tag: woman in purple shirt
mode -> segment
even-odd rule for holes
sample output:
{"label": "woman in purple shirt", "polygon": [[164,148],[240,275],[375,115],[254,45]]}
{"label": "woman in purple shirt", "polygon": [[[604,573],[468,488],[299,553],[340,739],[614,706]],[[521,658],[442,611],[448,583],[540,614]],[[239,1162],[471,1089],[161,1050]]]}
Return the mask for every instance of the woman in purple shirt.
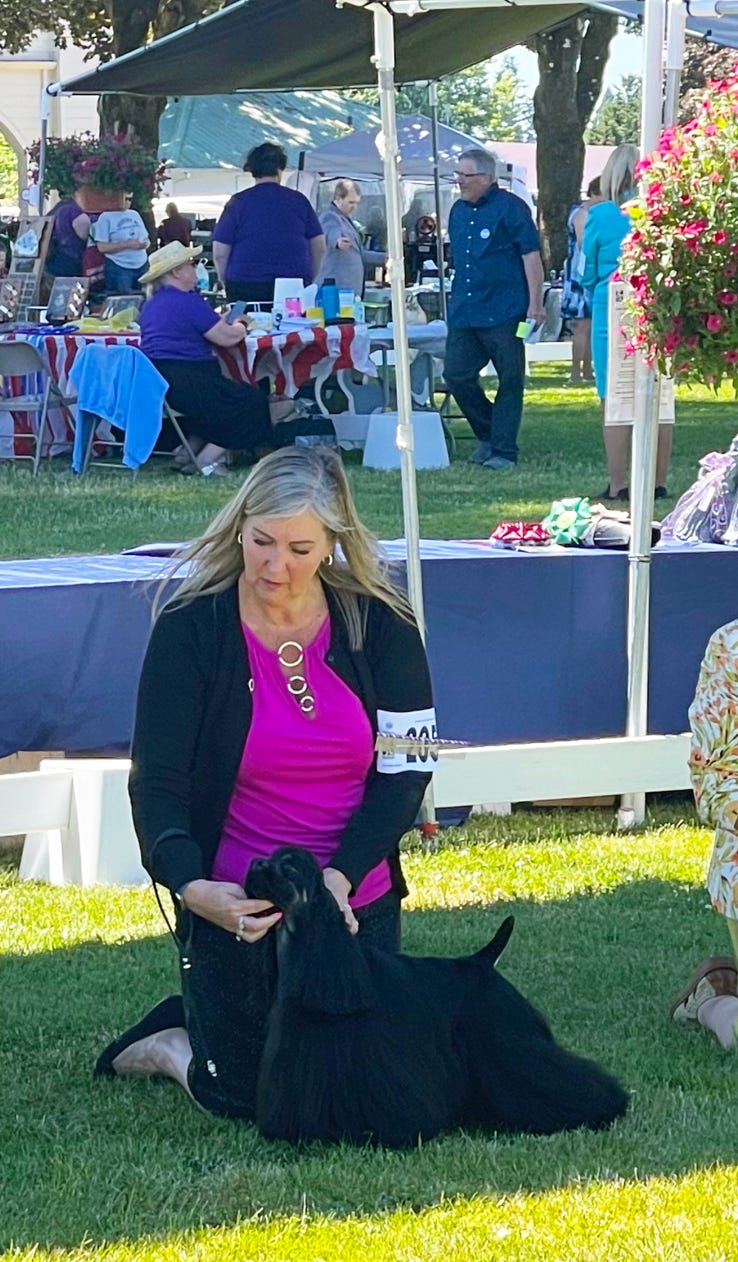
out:
{"label": "woman in purple shirt", "polygon": [[229,301],[272,302],[276,277],[300,277],[305,285],[312,283],[319,271],[326,250],[323,228],[307,197],[295,190],[282,187],[280,181],[287,162],[285,151],[276,144],[266,143],[249,150],[243,169],[253,175],[254,185],[230,198],[216,226],[213,235],[213,261]]}
{"label": "woman in purple shirt", "polygon": [[46,272],[52,277],[63,276],[83,276],[82,263],[83,255],[90,232],[90,216],[79,206],[76,196],[60,201],[53,211],[53,224],[50,246],[45,265]]}
{"label": "woman in purple shirt", "polygon": [[175,411],[183,414],[186,431],[198,453],[196,469],[186,462],[186,453],[178,452],[174,459],[183,473],[226,474],[225,458],[227,450],[252,452],[274,444],[266,394],[254,386],[225,378],[215,358],[215,348],[234,346],[245,339],[246,327],[237,319],[231,324],[216,314],[196,288],[195,260],[203,247],[187,247],[175,240],[151,254],[148,271],[140,278],[147,288],[147,297],[140,314],[141,348],[169,384],[167,400]]}

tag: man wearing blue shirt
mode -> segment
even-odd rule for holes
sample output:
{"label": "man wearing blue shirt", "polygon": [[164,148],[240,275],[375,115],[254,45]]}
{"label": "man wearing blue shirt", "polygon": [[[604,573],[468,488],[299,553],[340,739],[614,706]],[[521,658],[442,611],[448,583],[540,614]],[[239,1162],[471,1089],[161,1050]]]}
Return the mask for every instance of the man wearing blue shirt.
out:
{"label": "man wearing blue shirt", "polygon": [[[518,460],[517,438],[522,418],[525,369],[524,341],[516,335],[519,322],[531,317],[537,328],[543,321],[543,271],[538,234],[526,202],[496,185],[496,156],[483,148],[462,152],[455,168],[460,196],[451,209],[448,227],[454,273],[448,316],[448,333],[444,377],[479,442],[469,461],[497,471],[512,468]],[[480,370],[491,360],[500,382],[493,404],[484,393],[479,378]]]}

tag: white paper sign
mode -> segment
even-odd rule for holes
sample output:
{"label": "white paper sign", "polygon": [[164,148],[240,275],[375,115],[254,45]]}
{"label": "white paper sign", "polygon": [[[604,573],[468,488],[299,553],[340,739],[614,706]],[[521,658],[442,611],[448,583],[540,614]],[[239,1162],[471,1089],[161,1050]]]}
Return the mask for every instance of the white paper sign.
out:
{"label": "white paper sign", "polygon": [[[626,354],[626,345],[632,338],[632,320],[625,308],[626,283],[612,280],[608,288],[608,344],[607,389],[605,405],[605,424],[632,424],[635,418],[636,386],[636,354]],[[659,380],[659,423],[673,423],[675,418],[673,379],[661,376]]]}

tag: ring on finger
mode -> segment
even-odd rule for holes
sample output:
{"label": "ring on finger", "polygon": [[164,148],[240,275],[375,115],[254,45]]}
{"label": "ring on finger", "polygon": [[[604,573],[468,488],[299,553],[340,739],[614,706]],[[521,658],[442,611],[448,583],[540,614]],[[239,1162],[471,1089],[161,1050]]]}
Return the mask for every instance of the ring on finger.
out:
{"label": "ring on finger", "polygon": [[238,941],[245,941],[244,936],[247,926],[247,918],[244,914],[238,917],[237,930],[235,936]]}

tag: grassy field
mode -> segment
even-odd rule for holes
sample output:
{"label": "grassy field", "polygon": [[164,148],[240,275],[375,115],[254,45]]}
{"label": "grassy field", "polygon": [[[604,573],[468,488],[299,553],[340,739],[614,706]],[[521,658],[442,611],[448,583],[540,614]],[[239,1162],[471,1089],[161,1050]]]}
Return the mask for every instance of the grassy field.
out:
{"label": "grassy field", "polygon": [[[0,557],[112,552],[153,540],[183,540],[194,536],[234,491],[243,472],[235,471],[226,479],[184,478],[170,472],[165,461],[151,461],[134,484],[129,473],[99,468],[81,482],[71,477],[67,458],[56,460],[34,481],[28,463],[0,467]],[[569,495],[599,496],[606,485],[597,399],[592,389],[563,389],[564,369],[538,369],[527,394],[519,464],[514,472],[494,473],[465,463],[474,443],[465,421],[454,422],[459,444],[456,459],[448,470],[419,472],[418,487],[422,535],[431,538],[487,537],[500,519],[541,520],[554,498]],[[723,397],[716,399],[706,390],[680,391],[674,458],[669,483],[670,499],[657,504],[659,518],[696,476],[698,459],[707,451],[726,448],[737,428],[734,403]],[[362,516],[381,539],[403,535],[400,475],[362,469],[358,453],[348,453],[346,461]]]}
{"label": "grassy field", "polygon": [[560,1039],[614,1069],[632,1093],[630,1113],[610,1131],[538,1139],[454,1133],[407,1153],[308,1146],[300,1150],[260,1140],[250,1126],[203,1116],[172,1083],[91,1081],[95,1053],[117,1032],[175,985],[174,954],[149,891],[60,889],[19,883],[11,863],[0,871],[3,1018],[0,1027],[0,1068],[3,1086],[0,1120],[0,1257],[28,1262],[182,1262],[353,1262],[509,1260],[513,1262],[702,1262],[734,1259],[738,1190],[738,1097],[735,1062],[701,1031],[674,1027],[664,1009],[698,957],[726,949],[721,925],[707,908],[701,877],[709,839],[685,806],[657,812],[645,831],[617,837],[603,812],[522,813],[446,831],[435,854],[410,846],[405,866],[413,894],[404,918],[406,949],[422,953],[462,953],[482,945],[508,910],[518,922],[501,969],[546,1011]]}
{"label": "grassy field", "polygon": [[[91,1081],[91,1067],[101,1046],[177,984],[173,953],[150,890],[55,888],[18,880],[14,855],[0,861],[0,1082],[0,1260],[18,1262],[479,1262],[733,1262],[738,1256],[738,1069],[703,1031],[674,1027],[666,1006],[699,957],[729,950],[724,928],[709,909],[702,878],[710,842],[687,801],[655,809],[643,831],[614,835],[611,812],[519,812],[507,819],[481,818],[441,834],[440,849],[430,853],[408,838],[405,866],[412,893],[404,917],[405,948],[416,953],[460,954],[483,945],[509,910],[518,922],[501,970],[545,1011],[561,1041],[600,1060],[620,1076],[632,1095],[629,1115],[609,1131],[536,1139],[455,1133],[406,1153],[265,1143],[250,1127],[200,1114],[172,1083]],[[98,470],[80,484],[57,462],[34,482],[27,467],[0,468],[0,554],[6,557],[109,552],[149,540],[179,540],[195,534],[237,487],[237,474],[218,482],[179,478],[160,468],[146,468],[135,484],[127,474]],[[421,529],[426,537],[481,537],[504,517],[540,518],[557,495],[599,493],[605,484],[594,393],[562,389],[562,374],[540,374],[529,392],[519,469],[498,475],[465,464],[472,442],[465,436],[449,471],[419,474]],[[665,508],[695,477],[699,456],[727,446],[736,427],[732,402],[697,392],[679,397],[675,456]],[[362,514],[381,538],[402,535],[399,476],[363,470],[353,455],[346,459]]]}

